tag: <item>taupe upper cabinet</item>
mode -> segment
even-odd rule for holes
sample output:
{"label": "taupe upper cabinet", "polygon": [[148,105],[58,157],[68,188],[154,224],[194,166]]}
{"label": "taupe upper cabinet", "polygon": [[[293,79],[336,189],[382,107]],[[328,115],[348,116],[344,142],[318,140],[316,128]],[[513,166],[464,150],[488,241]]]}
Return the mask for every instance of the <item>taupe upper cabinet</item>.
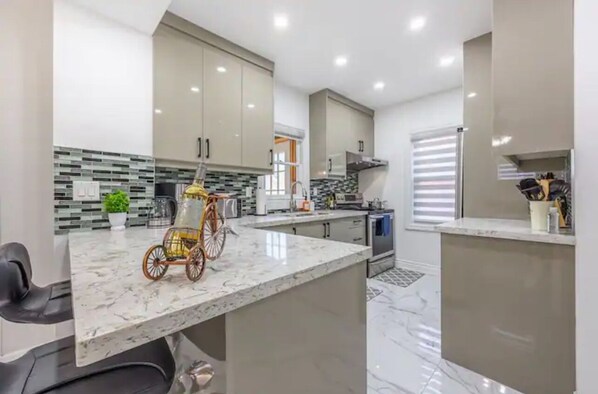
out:
{"label": "taupe upper cabinet", "polygon": [[242,113],[241,109],[242,101],[242,81],[243,73],[241,64],[231,56],[214,50],[204,49],[204,79],[205,83],[204,102],[204,118],[205,158],[207,164],[242,166]]}
{"label": "taupe upper cabinet", "polygon": [[154,36],[154,122],[153,143],[154,157],[161,159],[177,160],[189,162],[196,162],[200,161],[200,155],[203,133],[203,47],[195,40],[166,26],[160,26]]}
{"label": "taupe upper cabinet", "polygon": [[498,153],[515,161],[531,159],[565,156],[573,145],[573,0],[494,0],[493,47],[492,53],[493,59],[494,131],[493,144]]}
{"label": "taupe upper cabinet", "polygon": [[346,151],[360,153],[369,156],[373,156],[374,150],[374,111],[350,100],[330,90],[326,89],[310,95],[310,166],[311,178],[340,178],[346,176]]}
{"label": "taupe upper cabinet", "polygon": [[243,165],[248,167],[268,170],[272,170],[273,160],[274,129],[273,116],[273,79],[269,72],[253,67],[243,66],[243,101],[242,106],[243,110],[242,117],[243,132],[242,155]]}
{"label": "taupe upper cabinet", "polygon": [[259,173],[267,173],[272,171],[272,150],[274,139],[273,80],[273,63],[168,12],[163,19],[154,36],[154,156],[158,159],[175,162],[206,162],[210,168],[252,171]]}

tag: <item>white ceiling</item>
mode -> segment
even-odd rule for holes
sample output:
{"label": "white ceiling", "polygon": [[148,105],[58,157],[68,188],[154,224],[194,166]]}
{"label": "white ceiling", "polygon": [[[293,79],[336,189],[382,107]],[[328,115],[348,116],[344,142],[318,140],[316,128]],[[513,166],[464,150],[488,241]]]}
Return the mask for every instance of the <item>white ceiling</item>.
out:
{"label": "white ceiling", "polygon": [[[275,61],[277,80],[311,94],[323,88],[330,88],[372,108],[378,108],[462,85],[462,42],[491,31],[491,0],[202,0],[173,0],[169,10],[174,13],[265,57]],[[289,26],[284,32],[273,28],[273,16],[280,13],[288,14]],[[415,33],[409,30],[409,21],[416,16],[425,16],[428,22],[421,32]],[[455,63],[447,68],[439,68],[439,58],[449,55],[457,57]],[[345,68],[335,68],[334,59],[336,55],[346,55],[350,61]],[[371,85],[378,80],[384,81],[386,86],[383,91],[375,91]]]}
{"label": "white ceiling", "polygon": [[106,17],[133,28],[145,34],[152,34],[157,26],[172,0],[137,0],[133,1],[113,0],[67,0],[67,2],[78,5],[100,14]]}

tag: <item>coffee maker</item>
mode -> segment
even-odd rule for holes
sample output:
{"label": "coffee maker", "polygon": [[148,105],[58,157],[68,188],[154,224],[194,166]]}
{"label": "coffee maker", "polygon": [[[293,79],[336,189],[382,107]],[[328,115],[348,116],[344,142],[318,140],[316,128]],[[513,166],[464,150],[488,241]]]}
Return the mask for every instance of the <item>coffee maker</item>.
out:
{"label": "coffee maker", "polygon": [[178,204],[188,184],[166,183],[159,183],[155,185],[155,196],[147,227],[153,228],[164,227],[169,227],[173,225],[176,217]]}

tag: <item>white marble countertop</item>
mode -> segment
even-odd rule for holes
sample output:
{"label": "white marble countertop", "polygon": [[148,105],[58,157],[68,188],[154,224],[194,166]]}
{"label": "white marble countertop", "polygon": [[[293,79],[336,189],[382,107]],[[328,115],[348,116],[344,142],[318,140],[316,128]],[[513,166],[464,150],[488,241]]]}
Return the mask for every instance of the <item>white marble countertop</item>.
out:
{"label": "white marble countertop", "polygon": [[530,221],[520,220],[487,219],[481,218],[463,218],[436,226],[436,229],[441,233],[505,239],[567,245],[575,245],[575,236],[566,233],[556,234],[551,234],[546,232],[531,230]]}
{"label": "white marble countertop", "polygon": [[281,215],[265,217],[249,217],[228,221],[240,236],[228,235],[224,252],[218,260],[209,263],[203,278],[194,283],[186,279],[184,266],[172,266],[161,280],[152,283],[144,277],[141,267],[144,254],[151,245],[161,243],[165,229],[132,228],[122,232],[112,232],[103,230],[69,234],[69,244],[74,313],[77,365],[83,366],[183,329],[363,261],[372,256],[370,247],[291,235],[251,227],[323,220],[360,215],[364,213],[336,211],[330,215],[294,218]]}
{"label": "white marble countertop", "polygon": [[265,228],[275,226],[297,224],[318,221],[332,220],[353,217],[363,216],[367,215],[367,211],[343,210],[324,210],[322,211],[316,211],[315,215],[301,213],[289,214],[273,214],[265,216],[246,216],[236,221],[237,224],[256,228]]}

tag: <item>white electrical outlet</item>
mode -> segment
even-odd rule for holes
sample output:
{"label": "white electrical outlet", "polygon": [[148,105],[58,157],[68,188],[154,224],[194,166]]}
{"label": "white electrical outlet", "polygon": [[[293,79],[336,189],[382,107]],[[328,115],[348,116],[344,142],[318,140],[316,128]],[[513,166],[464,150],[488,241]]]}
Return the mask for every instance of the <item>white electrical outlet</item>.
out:
{"label": "white electrical outlet", "polygon": [[100,183],[96,181],[73,181],[73,201],[100,201]]}
{"label": "white electrical outlet", "polygon": [[250,198],[251,196],[252,198],[253,188],[250,186],[249,186],[245,188],[245,196]]}
{"label": "white electrical outlet", "polygon": [[312,194],[313,196],[317,196],[318,194],[318,188],[313,188],[312,190]]}

